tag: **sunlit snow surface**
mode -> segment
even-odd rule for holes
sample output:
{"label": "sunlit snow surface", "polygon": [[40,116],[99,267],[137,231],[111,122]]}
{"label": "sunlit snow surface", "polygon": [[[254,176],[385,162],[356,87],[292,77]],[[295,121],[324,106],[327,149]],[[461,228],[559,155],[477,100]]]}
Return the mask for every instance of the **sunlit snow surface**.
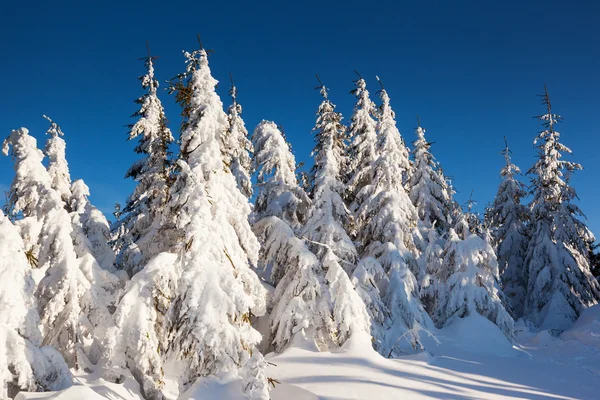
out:
{"label": "sunlit snow surface", "polygon": [[[518,345],[513,346],[491,322],[479,316],[456,320],[444,329],[435,332],[440,343],[425,338],[427,352],[392,360],[383,358],[371,349],[369,337],[355,336],[338,352],[319,352],[312,342],[296,336],[293,346],[280,355],[271,354],[267,358],[271,364],[266,375],[281,382],[271,393],[273,400],[399,399],[443,398],[448,399],[489,399],[512,398],[537,399],[597,399],[600,392],[600,306],[595,306],[585,312],[574,326],[557,338],[544,331],[539,333],[531,332],[521,324],[516,324]],[[62,392],[38,394],[21,393],[17,399],[51,399],[64,400],[105,398],[124,400],[140,399],[135,382],[128,379],[121,385],[107,383],[98,378],[78,376],[76,381],[89,387],[74,387]],[[207,378],[196,383],[181,399],[237,399],[241,388],[238,380],[224,376],[220,378]]]}

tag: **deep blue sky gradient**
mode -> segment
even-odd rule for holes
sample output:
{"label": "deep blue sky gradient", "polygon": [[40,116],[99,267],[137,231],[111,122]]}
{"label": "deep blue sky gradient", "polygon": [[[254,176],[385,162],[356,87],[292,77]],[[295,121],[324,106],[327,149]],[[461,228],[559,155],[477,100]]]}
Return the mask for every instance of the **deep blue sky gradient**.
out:
{"label": "deep blue sky gradient", "polygon": [[[143,93],[136,77],[144,73],[145,40],[149,41],[153,54],[161,56],[155,67],[161,83],[185,69],[181,50],[197,49],[196,32],[201,33],[205,47],[217,50],[210,58],[213,75],[222,82],[218,90],[227,107],[228,73],[233,73],[249,131],[263,118],[282,124],[299,161],[308,161],[313,144],[310,134],[320,100],[314,75],[318,73],[330,90],[330,96],[348,121],[355,100],[350,94],[355,69],[365,77],[374,99],[378,86],[374,75],[381,77],[391,97],[400,130],[407,141],[412,142],[418,113],[433,145],[433,151],[458,190],[457,199],[464,204],[473,189],[479,212],[495,196],[503,160],[500,154],[505,134],[514,152],[514,161],[525,171],[536,161],[532,142],[541,125],[531,117],[544,112],[537,96],[547,82],[555,111],[566,119],[559,127],[564,144],[574,149],[572,160],[582,163],[585,169],[572,179],[592,229],[600,236],[599,174],[600,52],[600,3],[595,1],[377,1],[307,1],[299,2],[199,1],[184,2],[151,0],[144,2],[4,2],[1,8],[0,37],[1,47],[0,138],[19,126],[27,126],[43,148],[47,124],[41,114],[49,115],[62,126],[67,144],[67,155],[73,179],[84,178],[92,190],[92,202],[109,214],[116,201],[123,202],[134,186],[122,177],[135,160],[134,143],[125,141],[129,116],[137,109],[133,100]],[[165,91],[161,96],[175,134],[180,123],[179,110]],[[5,190],[13,178],[10,158],[0,156],[0,189]]]}

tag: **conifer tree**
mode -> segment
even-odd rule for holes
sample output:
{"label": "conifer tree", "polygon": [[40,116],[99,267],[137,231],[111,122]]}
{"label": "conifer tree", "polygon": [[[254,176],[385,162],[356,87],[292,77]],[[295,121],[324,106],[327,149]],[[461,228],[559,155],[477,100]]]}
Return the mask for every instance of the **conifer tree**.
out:
{"label": "conifer tree", "polygon": [[[222,132],[227,129],[227,118],[221,101],[215,91],[217,81],[212,77],[208,64],[207,52],[203,48],[190,54],[186,52],[192,92],[190,120],[181,137],[181,152],[183,157],[179,162],[180,171],[173,195],[173,206],[179,210],[177,225],[184,233],[186,250],[180,257],[185,268],[173,304],[169,353],[179,358],[188,366],[182,383],[189,382],[196,377],[235,369],[245,365],[253,348],[260,340],[260,334],[249,325],[251,314],[259,316],[265,313],[265,297],[264,290],[257,276],[249,267],[257,263],[259,244],[248,223],[250,208],[247,198],[237,188],[235,178],[224,162],[219,145]],[[196,301],[204,297],[214,299],[206,304]],[[265,398],[269,395],[264,391],[256,394],[255,398]]]}
{"label": "conifer tree", "polygon": [[135,101],[141,108],[132,115],[139,118],[136,123],[130,125],[128,140],[139,138],[135,152],[144,156],[130,167],[125,177],[134,179],[138,184],[127,200],[120,223],[123,227],[115,245],[119,251],[117,259],[118,267],[132,275],[139,271],[150,258],[163,250],[161,236],[161,215],[167,203],[169,187],[171,183],[171,166],[169,146],[174,140],[167,123],[163,106],[157,94],[159,86],[154,74],[154,62],[158,57],[151,56],[148,49],[148,56],[143,59],[147,70],[146,74],[140,77],[141,85],[147,92]]}
{"label": "conifer tree", "polygon": [[568,178],[574,170],[582,169],[581,165],[573,162],[562,160],[562,153],[571,153],[570,149],[559,142],[560,135],[555,129],[555,125],[563,118],[553,113],[547,90],[543,96],[543,103],[546,107],[546,113],[538,117],[542,122],[545,128],[537,137],[534,142],[537,146],[539,158],[529,172],[532,177],[531,234],[525,259],[528,275],[527,293],[524,310],[526,317],[544,329],[565,329],[578,317],[585,308],[598,303],[600,299],[600,287],[590,271],[589,258],[589,243],[594,241],[593,235],[581,219],[583,215],[578,206],[573,203],[577,193],[569,184]]}
{"label": "conifer tree", "polygon": [[431,316],[439,328],[454,318],[462,318],[476,313],[485,317],[498,326],[509,339],[513,336],[513,320],[503,306],[499,284],[498,263],[493,249],[489,243],[470,231],[466,218],[461,216],[454,228],[450,229],[442,256],[442,264],[437,275],[436,297],[435,310]]}
{"label": "conifer tree", "polygon": [[326,333],[322,310],[324,302],[325,285],[320,263],[304,241],[298,238],[296,231],[305,219],[309,202],[308,197],[297,181],[294,172],[296,168],[295,159],[282,133],[273,122],[262,121],[256,128],[252,137],[255,150],[252,165],[258,176],[257,199],[253,217],[253,230],[261,242],[260,267],[266,272],[267,278],[276,289],[270,299],[269,343],[275,351],[281,351],[289,344],[295,335],[304,330],[306,334],[314,335],[317,339]]}
{"label": "conifer tree", "polygon": [[472,190],[469,199],[466,203],[464,207],[465,208],[463,214],[468,226],[470,232],[474,233],[482,237],[484,236],[484,227],[480,215],[476,210],[475,207],[478,203],[472,198],[473,192]]}
{"label": "conifer tree", "polygon": [[[346,153],[347,160],[346,167],[350,173],[348,183],[348,194],[350,206],[352,211],[356,210],[360,205],[356,198],[363,186],[370,183],[370,179],[372,174],[371,168],[377,157],[377,143],[376,122],[375,118],[376,112],[376,106],[370,98],[365,81],[359,74],[359,78],[355,83],[355,87],[351,92],[357,98],[347,135],[350,144]],[[358,233],[353,229],[350,233],[353,236]]]}
{"label": "conifer tree", "polygon": [[260,267],[266,272],[268,281],[275,287],[291,267],[305,261],[290,261],[299,252],[306,256],[309,251],[304,252],[301,245],[293,239],[305,218],[310,201],[307,195],[297,182],[294,172],[296,168],[295,159],[288,144],[280,131],[274,123],[269,121],[262,121],[255,129],[252,139],[255,150],[252,162],[253,168],[257,173],[257,198],[253,216],[253,230],[261,242]]}
{"label": "conifer tree", "polygon": [[51,122],[47,134],[51,136],[47,141],[44,151],[49,160],[47,170],[50,176],[52,189],[58,192],[62,199],[66,210],[71,213],[74,226],[72,235],[78,256],[89,253],[107,270],[112,270],[115,259],[114,251],[108,246],[109,234],[109,227],[105,217],[98,209],[91,204],[87,198],[90,189],[80,180],[72,184],[67,161],[65,157],[66,143],[62,137],[64,135],[59,125],[44,114],[44,118]]}
{"label": "conifer tree", "polygon": [[[139,372],[137,378],[142,384],[148,397],[159,400],[164,394],[164,387],[161,381],[162,368],[167,359],[177,372],[173,377],[179,385],[180,392],[184,391],[200,377],[228,372],[239,372],[246,380],[246,394],[255,399],[268,399],[267,387],[260,370],[262,364],[251,356],[262,336],[249,324],[253,315],[261,316],[265,311],[265,293],[260,281],[249,266],[256,265],[259,245],[247,222],[250,208],[247,198],[237,188],[236,180],[223,159],[221,138],[227,127],[227,116],[223,110],[223,105],[215,90],[217,82],[211,75],[206,50],[202,48],[191,53],[185,52],[187,67],[183,86],[190,89],[189,116],[181,135],[177,177],[171,188],[171,197],[164,221],[180,234],[179,240],[169,245],[169,251],[177,255],[175,259],[163,253],[155,257],[157,265],[150,271],[144,271],[131,290],[143,292],[144,296],[126,293],[117,311],[118,337],[126,337],[127,366]],[[148,357],[135,355],[135,349],[144,338],[127,335],[126,331],[133,328],[143,330],[153,327],[158,333],[150,337],[149,347],[143,351]],[[131,324],[128,319],[140,313],[151,317]],[[151,309],[157,300],[160,315]],[[149,357],[151,351],[156,351],[160,357]]]}
{"label": "conifer tree", "polygon": [[0,399],[13,398],[18,391],[59,390],[71,385],[71,374],[61,355],[50,347],[42,347],[42,337],[38,327],[40,322],[34,295],[35,284],[31,276],[31,269],[26,256],[23,242],[16,228],[0,210],[0,322],[0,391]]}
{"label": "conifer tree", "polygon": [[420,126],[416,129],[417,139],[413,144],[413,159],[414,159],[412,176],[409,183],[409,193],[412,201],[417,210],[420,220],[423,221],[427,229],[435,226],[439,233],[446,232],[450,226],[451,220],[450,216],[452,208],[452,193],[441,170],[430,151],[431,144],[425,138],[425,130]]}
{"label": "conifer tree", "polygon": [[[406,150],[396,125],[395,114],[390,105],[390,99],[383,85],[380,91],[381,104],[377,126],[378,139],[376,143],[377,157],[369,169],[367,182],[356,195],[356,202],[361,204],[357,211],[358,240],[362,245],[362,256],[376,258],[387,275],[383,282],[372,278],[376,285],[386,288],[382,295],[382,299],[391,317],[391,323],[386,328],[387,341],[380,349],[386,356],[401,354],[400,346],[406,344],[398,337],[402,337],[414,347],[419,347],[418,332],[421,328],[427,326],[427,318],[419,300],[419,290],[415,274],[419,274],[416,259],[418,253],[413,238],[413,232],[416,228],[418,216],[404,186],[404,178],[410,166]],[[372,303],[378,303],[376,297]]]}
{"label": "conifer tree", "polygon": [[115,255],[108,243],[110,239],[110,228],[107,220],[103,213],[90,202],[88,198],[90,194],[88,187],[82,179],[77,179],[71,186],[71,197],[69,200],[69,207],[72,211],[72,217],[74,233],[74,242],[78,256],[82,256],[86,253],[90,253],[103,268],[110,271],[114,271]]}
{"label": "conifer tree", "polygon": [[66,157],[66,144],[63,138],[64,134],[58,124],[48,117],[44,115],[43,117],[51,123],[46,133],[49,137],[46,143],[44,151],[49,160],[47,169],[51,179],[52,187],[58,192],[68,210],[68,205],[71,194],[70,190],[71,180]]}
{"label": "conifer tree", "polygon": [[296,175],[296,162],[289,145],[275,123],[270,121],[262,121],[255,129],[251,139],[254,149],[254,153],[252,161],[253,170],[257,171],[257,183],[258,193],[255,204],[254,211],[257,219],[272,215],[277,216],[294,229],[298,229],[304,222],[310,201],[304,190],[299,186]]}
{"label": "conifer tree", "polygon": [[356,331],[369,331],[368,318],[364,304],[354,289],[348,276],[354,269],[357,258],[357,253],[353,243],[348,236],[344,228],[344,224],[348,225],[351,220],[351,215],[344,203],[341,196],[344,191],[344,186],[340,179],[344,150],[342,141],[343,129],[341,123],[342,117],[328,98],[326,87],[322,83],[319,89],[324,99],[317,112],[317,121],[313,130],[316,144],[313,153],[315,163],[312,172],[312,202],[307,222],[302,231],[302,237],[306,239],[311,250],[322,264],[331,309],[331,316],[328,320],[330,341],[337,345],[341,345]]}
{"label": "conifer tree", "polygon": [[341,122],[343,116],[335,110],[335,106],[328,98],[327,88],[323,84],[319,87],[323,100],[317,111],[317,120],[313,132],[315,136],[315,147],[312,153],[314,160],[314,165],[311,172],[311,192],[312,204],[308,219],[302,231],[302,236],[309,240],[309,248],[316,254],[319,259],[323,258],[326,252],[331,251],[343,263],[343,267],[350,275],[355,267],[358,256],[354,244],[346,232],[344,227],[352,224],[352,216],[342,199],[345,189],[341,179],[343,165],[344,145],[343,140],[344,128]]}
{"label": "conifer tree", "polygon": [[41,320],[43,344],[54,346],[63,356],[70,367],[87,366],[88,358],[94,364],[104,355],[101,342],[104,337],[104,330],[111,325],[111,317],[108,311],[110,293],[106,292],[106,287],[114,283],[114,277],[107,271],[102,270],[93,257],[78,258],[73,245],[71,220],[58,193],[51,186],[51,177],[42,164],[43,154],[36,148],[36,140],[28,134],[28,129],[23,128],[13,131],[4,142],[3,150],[6,155],[11,145],[15,165],[15,177],[11,190],[12,209],[27,218],[31,225],[38,223],[36,228],[26,230],[30,232],[38,232],[37,242],[39,249],[38,256],[28,255],[45,275],[39,283],[36,292]]}
{"label": "conifer tree", "polygon": [[230,94],[232,99],[232,103],[228,109],[228,127],[225,139],[227,151],[224,157],[236,179],[239,190],[248,198],[252,196],[251,169],[251,159],[250,155],[253,151],[253,147],[251,142],[248,138],[248,132],[241,116],[242,112],[242,107],[237,100],[237,89],[230,74],[231,84]]}
{"label": "conifer tree", "polygon": [[357,226],[359,230],[358,238],[365,248],[375,241],[382,242],[391,242],[407,256],[414,257],[417,253],[413,238],[413,232],[418,218],[415,208],[412,203],[403,184],[403,178],[410,166],[406,150],[396,125],[394,112],[390,106],[390,100],[386,90],[382,89],[380,93],[382,101],[377,129],[378,137],[376,144],[377,157],[370,166],[370,170],[368,174],[368,183],[357,193],[356,198],[361,207],[357,211]]}
{"label": "conifer tree", "polygon": [[497,253],[500,273],[504,291],[513,312],[516,317],[522,316],[527,284],[526,279],[527,275],[524,260],[528,241],[526,224],[529,218],[529,212],[526,206],[520,203],[527,194],[524,185],[517,178],[521,169],[512,163],[511,158],[512,153],[507,144],[502,152],[505,160],[505,164],[500,173],[502,180],[492,206],[486,214],[486,220],[488,220],[492,235],[492,241]]}

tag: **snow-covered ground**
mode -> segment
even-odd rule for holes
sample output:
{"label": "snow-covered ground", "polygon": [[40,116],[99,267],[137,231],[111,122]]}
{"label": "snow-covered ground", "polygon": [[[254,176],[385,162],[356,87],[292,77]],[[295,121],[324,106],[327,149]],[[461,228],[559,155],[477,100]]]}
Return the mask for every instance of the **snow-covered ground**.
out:
{"label": "snow-covered ground", "polygon": [[[436,398],[453,399],[493,399],[498,398],[553,399],[597,399],[600,392],[600,305],[586,311],[572,328],[555,337],[546,331],[534,333],[517,323],[517,344],[511,344],[494,324],[479,315],[454,321],[446,328],[434,332],[439,343],[430,338],[425,339],[427,351],[398,359],[385,359],[371,349],[368,336],[355,335],[338,352],[320,352],[311,341],[296,336],[294,344],[282,354],[266,356],[270,364],[266,374],[279,382],[271,393],[273,400],[408,399]],[[123,384],[111,384],[94,375],[80,376],[75,377],[79,385],[58,393],[22,393],[16,399],[52,399],[61,400],[105,398],[123,400],[140,399],[137,384],[128,377]],[[241,389],[239,380],[224,376],[220,378],[211,377],[197,382],[181,399],[235,399]]]}

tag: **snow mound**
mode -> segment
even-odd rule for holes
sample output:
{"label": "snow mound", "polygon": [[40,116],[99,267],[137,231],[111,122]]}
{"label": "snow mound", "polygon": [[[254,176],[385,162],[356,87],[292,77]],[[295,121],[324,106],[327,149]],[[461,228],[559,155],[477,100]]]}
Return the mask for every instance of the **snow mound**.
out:
{"label": "snow mound", "polygon": [[[512,344],[497,326],[486,318],[478,314],[474,314],[464,318],[454,318],[442,329],[438,331],[437,335],[441,342],[439,349],[444,348],[457,348],[472,353],[476,353],[481,355],[509,357],[517,355]],[[430,346],[426,346],[427,350],[431,351],[434,355],[440,352]]]}
{"label": "snow mound", "polygon": [[178,398],[178,400],[211,400],[215,399],[224,400],[240,400],[242,391],[241,380],[237,375],[229,373],[230,374],[223,374],[219,377],[213,376],[198,379],[189,389]]}
{"label": "snow mound", "polygon": [[119,380],[123,383],[115,383],[109,382],[101,377],[103,371],[98,371],[90,374],[80,373],[74,373],[75,380],[76,384],[64,390],[49,392],[21,392],[16,395],[15,400],[41,399],[48,400],[90,400],[107,399],[130,400],[143,400],[138,384],[127,370],[117,370],[113,371],[122,377]]}
{"label": "snow mound", "polygon": [[79,400],[83,399],[88,400],[105,400],[107,397],[102,396],[89,387],[77,385],[79,386],[73,386],[65,390],[56,392],[44,392],[40,393],[20,392],[15,398],[15,400],[39,399],[54,400]]}
{"label": "snow mound", "polygon": [[600,349],[600,305],[596,305],[585,310],[571,328],[563,332],[560,336],[561,339],[566,340],[574,340],[586,345]]}
{"label": "snow mound", "polygon": [[371,337],[368,333],[363,331],[360,331],[353,334],[343,345],[340,350],[345,352],[352,353],[364,353],[364,349],[371,349],[372,345],[371,342]]}

